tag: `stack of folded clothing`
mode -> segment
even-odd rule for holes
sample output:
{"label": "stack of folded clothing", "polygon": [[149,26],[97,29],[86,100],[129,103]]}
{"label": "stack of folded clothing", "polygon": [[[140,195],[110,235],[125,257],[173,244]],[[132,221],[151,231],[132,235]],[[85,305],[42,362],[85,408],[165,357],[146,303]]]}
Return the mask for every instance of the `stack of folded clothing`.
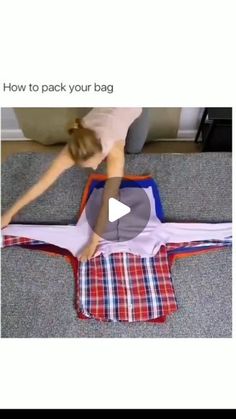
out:
{"label": "stack of folded clothing", "polygon": [[[45,251],[52,255],[61,255],[69,261],[73,269],[76,287],[76,306],[79,319],[96,319],[102,321],[138,322],[143,321],[158,323],[164,322],[168,316],[178,309],[171,277],[171,267],[176,258],[185,257],[221,249],[232,244],[232,223],[211,224],[197,223],[165,223],[162,205],[157,185],[150,176],[136,176],[124,178],[120,188],[120,201],[128,195],[131,202],[133,196],[133,205],[141,205],[135,199],[135,188],[143,188],[148,198],[150,206],[150,215],[144,228],[141,232],[130,240],[125,240],[130,226],[125,222],[126,216],[114,225],[114,238],[101,240],[94,257],[86,262],[80,262],[76,256],[89,241],[92,231],[86,216],[86,207],[90,199],[95,203],[101,198],[106,176],[94,174],[89,178],[83,195],[78,222],[75,226],[70,225],[64,226],[20,225],[12,224],[2,230],[2,247],[21,245],[25,248]],[[119,241],[114,240],[118,231]]]}

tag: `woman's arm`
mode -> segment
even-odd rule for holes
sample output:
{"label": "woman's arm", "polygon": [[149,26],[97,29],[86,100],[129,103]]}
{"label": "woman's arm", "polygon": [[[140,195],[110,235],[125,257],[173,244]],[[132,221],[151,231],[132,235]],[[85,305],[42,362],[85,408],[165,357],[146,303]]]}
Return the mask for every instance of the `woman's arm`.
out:
{"label": "woman's arm", "polygon": [[20,198],[15,202],[13,206],[6,211],[2,217],[1,224],[2,228],[8,225],[16,214],[19,211],[28,204],[34,200],[46,191],[56,180],[63,172],[74,165],[74,162],[70,156],[66,145],[63,149],[53,162],[49,168],[44,175],[40,178],[38,182],[34,185]]}
{"label": "woman's arm", "polygon": [[124,154],[124,143],[125,142],[121,141],[116,143],[112,150],[109,154],[107,158],[107,178],[103,194],[102,206],[101,206],[92,238],[90,244],[85,248],[80,256],[79,255],[81,261],[85,261],[93,256],[97,247],[108,222],[108,202],[111,197],[116,198],[118,194],[121,181],[124,174],[125,157]]}

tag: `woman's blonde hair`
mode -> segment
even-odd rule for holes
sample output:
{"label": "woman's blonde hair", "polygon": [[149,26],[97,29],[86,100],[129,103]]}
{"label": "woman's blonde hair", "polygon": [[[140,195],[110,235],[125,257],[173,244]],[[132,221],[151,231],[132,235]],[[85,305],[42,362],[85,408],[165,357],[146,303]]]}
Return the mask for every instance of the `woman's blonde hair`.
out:
{"label": "woman's blonde hair", "polygon": [[94,131],[88,128],[83,127],[81,120],[77,118],[72,125],[68,128],[68,132],[71,137],[68,142],[68,146],[69,152],[74,161],[78,163],[85,161],[92,157],[97,153],[102,151],[102,146],[100,140],[96,136]]}

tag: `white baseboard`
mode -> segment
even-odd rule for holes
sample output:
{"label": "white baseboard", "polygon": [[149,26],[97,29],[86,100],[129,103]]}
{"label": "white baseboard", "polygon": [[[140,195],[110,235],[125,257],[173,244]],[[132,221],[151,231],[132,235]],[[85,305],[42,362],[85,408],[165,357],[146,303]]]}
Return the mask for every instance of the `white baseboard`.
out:
{"label": "white baseboard", "polygon": [[26,139],[21,129],[2,129],[1,132],[1,140],[4,141],[30,141],[27,137]]}
{"label": "white baseboard", "polygon": [[[166,142],[171,141],[194,141],[194,140],[197,130],[179,130],[177,136],[177,138],[167,138],[153,139],[148,141],[148,142],[153,141],[162,141]],[[31,139],[24,137],[24,136],[23,132],[19,129],[14,129],[16,130],[2,130],[1,133],[1,141],[32,141]]]}
{"label": "white baseboard", "polygon": [[184,141],[185,139],[188,140],[193,139],[193,141],[196,135],[197,131],[198,130],[178,130],[177,137],[182,140]]}
{"label": "white baseboard", "polygon": [[177,138],[165,138],[151,139],[153,140],[149,139],[147,142],[147,143],[154,142],[183,142],[183,141],[185,142],[189,141],[190,142],[194,142],[194,137],[184,138],[179,138],[175,137]]}

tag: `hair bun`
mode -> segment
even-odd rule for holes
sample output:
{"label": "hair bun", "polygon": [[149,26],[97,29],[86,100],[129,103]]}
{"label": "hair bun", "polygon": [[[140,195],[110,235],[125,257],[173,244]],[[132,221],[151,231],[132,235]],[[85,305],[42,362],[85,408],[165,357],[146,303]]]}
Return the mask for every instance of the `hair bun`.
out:
{"label": "hair bun", "polygon": [[81,122],[81,119],[77,118],[76,117],[75,122],[77,128],[75,129],[80,129],[84,128]]}
{"label": "hair bun", "polygon": [[81,120],[78,118],[76,118],[72,124],[71,123],[68,129],[68,131],[69,135],[73,134],[75,130],[82,129],[83,127],[81,123]]}

